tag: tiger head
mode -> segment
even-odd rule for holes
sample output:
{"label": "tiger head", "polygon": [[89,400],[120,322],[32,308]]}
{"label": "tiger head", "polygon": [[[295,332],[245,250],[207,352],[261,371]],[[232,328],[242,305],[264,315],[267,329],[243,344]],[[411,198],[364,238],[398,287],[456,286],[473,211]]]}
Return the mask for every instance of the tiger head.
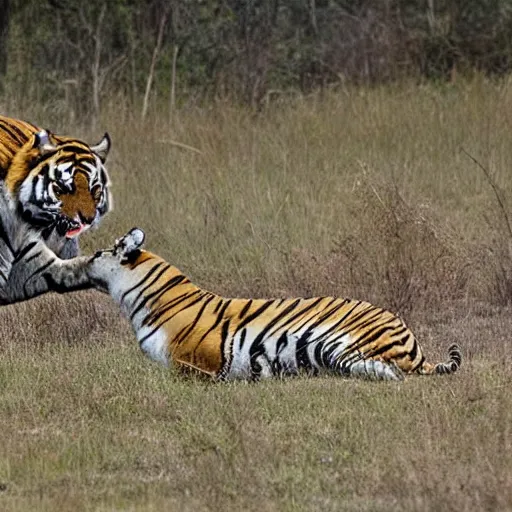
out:
{"label": "tiger head", "polygon": [[148,272],[138,266],[148,260],[157,261],[161,261],[161,258],[149,252],[142,249],[145,239],[145,235],[144,231],[138,228],[132,228],[127,234],[116,240],[113,248],[98,251],[91,259],[89,263],[88,274],[99,290],[122,293],[131,288],[134,283],[140,282],[141,276]]}
{"label": "tiger head", "polygon": [[61,237],[73,238],[97,223],[111,208],[111,201],[108,176],[104,165],[111,143],[107,133],[98,144],[90,146],[79,140],[54,135],[42,129],[14,155],[6,176],[5,185],[21,217],[36,228],[54,228]]}

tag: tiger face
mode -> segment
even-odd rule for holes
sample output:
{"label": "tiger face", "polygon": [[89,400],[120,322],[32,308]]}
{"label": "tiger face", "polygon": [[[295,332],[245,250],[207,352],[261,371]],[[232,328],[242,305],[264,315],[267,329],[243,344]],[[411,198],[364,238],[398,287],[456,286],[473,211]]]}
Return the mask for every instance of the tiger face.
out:
{"label": "tiger face", "polygon": [[98,144],[91,146],[74,139],[53,136],[44,130],[34,135],[34,140],[30,142],[15,155],[6,178],[6,187],[15,198],[19,212],[24,219],[34,226],[42,228],[54,228],[61,237],[73,238],[95,225],[111,208],[111,201],[108,175],[104,165],[110,146],[110,139],[107,133]]}

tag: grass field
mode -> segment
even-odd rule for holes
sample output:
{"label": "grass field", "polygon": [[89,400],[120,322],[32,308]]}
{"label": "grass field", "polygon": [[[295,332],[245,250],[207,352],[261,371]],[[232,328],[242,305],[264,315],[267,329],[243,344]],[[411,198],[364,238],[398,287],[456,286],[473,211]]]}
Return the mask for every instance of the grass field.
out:
{"label": "grass field", "polygon": [[[510,122],[512,83],[479,80],[443,87],[412,86],[346,90],[287,101],[258,114],[227,104],[182,108],[172,126],[155,112],[144,127],[114,98],[102,121],[115,142],[109,162],[116,208],[98,231],[84,239],[84,253],[107,245],[135,224],[147,231],[147,245],[186,272],[199,284],[224,294],[250,296],[335,295],[367,299],[400,313],[413,328],[432,362],[445,357],[448,345],[459,342],[465,355],[460,373],[444,378],[410,378],[400,383],[376,383],[336,378],[301,378],[270,382],[217,384],[162,368],[143,357],[126,322],[107,297],[93,292],[44,297],[0,310],[0,510],[358,510],[512,510],[512,233],[508,225],[512,209]],[[7,112],[68,133],[49,108],[30,111],[6,103]],[[93,140],[102,134],[77,125],[74,132]]]}

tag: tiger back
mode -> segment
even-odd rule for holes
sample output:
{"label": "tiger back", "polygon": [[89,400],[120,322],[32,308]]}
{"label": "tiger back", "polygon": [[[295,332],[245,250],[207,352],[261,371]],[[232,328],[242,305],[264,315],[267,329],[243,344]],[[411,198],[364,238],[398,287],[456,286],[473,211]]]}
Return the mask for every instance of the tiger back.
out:
{"label": "tiger back", "polygon": [[165,364],[171,360],[179,366],[191,368],[218,379],[258,379],[305,372],[315,374],[324,370],[341,375],[383,380],[402,380],[405,374],[439,374],[456,372],[461,364],[461,351],[457,345],[450,346],[448,361],[435,364],[428,363],[416,338],[402,320],[391,312],[362,301],[330,297],[279,299],[257,299],[225,298],[197,287],[175,267],[156,255],[141,249],[145,233],[136,228],[117,241],[113,249],[98,252],[89,265],[88,275],[97,288],[111,294],[131,321],[141,348],[150,357]]}

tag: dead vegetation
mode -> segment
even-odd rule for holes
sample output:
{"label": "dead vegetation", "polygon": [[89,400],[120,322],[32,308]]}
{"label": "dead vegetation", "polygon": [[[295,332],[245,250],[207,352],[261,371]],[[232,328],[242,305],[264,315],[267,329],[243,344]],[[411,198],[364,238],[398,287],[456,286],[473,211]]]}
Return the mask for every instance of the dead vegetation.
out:
{"label": "dead vegetation", "polygon": [[396,186],[379,185],[365,178],[354,193],[357,198],[357,211],[352,211],[354,222],[353,233],[334,240],[332,249],[322,257],[309,250],[294,251],[290,259],[288,283],[297,283],[301,294],[316,295],[328,293],[334,295],[341,293],[345,296],[361,298],[390,309],[407,318],[418,316],[424,320],[426,311],[438,310],[466,298],[471,270],[471,261],[463,241],[439,218],[435,223],[433,211],[407,203]]}
{"label": "dead vegetation", "polygon": [[[223,294],[251,296],[336,295],[365,299],[399,312],[413,328],[432,361],[444,358],[448,344],[460,343],[465,355],[462,371],[451,378],[411,378],[400,384],[379,384],[331,378],[297,379],[261,383],[218,385],[176,374],[141,357],[128,324],[106,296],[91,292],[39,299],[0,310],[0,509],[5,510],[212,510],[502,510],[512,507],[511,354],[510,232],[507,227],[512,185],[508,166],[512,159],[507,116],[512,100],[508,82],[496,84],[478,81],[444,89],[408,87],[348,90],[343,94],[297,100],[257,115],[227,104],[177,111],[171,127],[166,120],[150,117],[142,127],[121,106],[103,122],[113,135],[114,147],[110,165],[117,208],[100,229],[86,240],[85,253],[110,244],[115,237],[136,225],[146,230],[149,247],[166,257],[202,285]],[[463,146],[486,169],[487,175],[460,151]],[[35,113],[24,112],[26,118],[45,124]],[[96,138],[77,125],[78,133]]]}

